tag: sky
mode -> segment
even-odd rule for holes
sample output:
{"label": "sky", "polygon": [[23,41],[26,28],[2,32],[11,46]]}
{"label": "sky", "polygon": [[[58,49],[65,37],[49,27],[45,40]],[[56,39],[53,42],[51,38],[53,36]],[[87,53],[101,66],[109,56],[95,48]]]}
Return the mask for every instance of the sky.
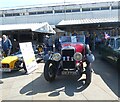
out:
{"label": "sky", "polygon": [[91,3],[95,2],[99,2],[114,1],[120,1],[120,0],[0,0],[0,8],[9,8],[16,7],[27,6],[32,5],[30,6],[34,5],[49,4],[53,3],[51,4],[55,3],[53,4],[59,3],[72,2],[72,3],[77,2],[83,3],[87,3],[91,2],[89,3],[93,2]]}

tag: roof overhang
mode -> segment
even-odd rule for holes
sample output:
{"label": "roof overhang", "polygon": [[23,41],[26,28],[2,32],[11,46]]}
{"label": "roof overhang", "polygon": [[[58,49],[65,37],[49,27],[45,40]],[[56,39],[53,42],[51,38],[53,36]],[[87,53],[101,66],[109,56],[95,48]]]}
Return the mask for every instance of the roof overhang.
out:
{"label": "roof overhang", "polygon": [[55,34],[56,33],[53,29],[47,22],[42,22],[44,23],[35,23],[21,24],[14,24],[4,25],[0,25],[0,31],[5,31],[18,30],[30,30],[36,32],[44,33],[48,33]]}
{"label": "roof overhang", "polygon": [[117,25],[119,21],[120,23],[119,18],[115,17],[117,18],[102,18],[96,19],[98,18],[94,19],[85,19],[71,20],[62,20],[61,23],[60,21],[56,27],[61,29],[65,30],[69,28],[72,29],[70,28],[75,28],[79,27],[79,29],[84,29],[89,28],[87,29],[95,28],[93,29],[103,28],[101,27],[107,28],[105,27],[109,28],[113,26],[117,26]]}

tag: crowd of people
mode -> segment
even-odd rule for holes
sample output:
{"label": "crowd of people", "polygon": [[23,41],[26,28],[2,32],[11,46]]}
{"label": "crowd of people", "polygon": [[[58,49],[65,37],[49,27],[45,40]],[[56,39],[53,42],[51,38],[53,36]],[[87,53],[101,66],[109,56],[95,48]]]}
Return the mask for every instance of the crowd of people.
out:
{"label": "crowd of people", "polygon": [[[99,35],[96,35],[93,31],[93,34],[88,33],[84,34],[85,36],[85,44],[88,45],[89,45],[90,49],[93,51],[106,39],[106,34],[104,34],[104,33],[98,36]],[[59,51],[60,49],[60,45],[59,38],[60,37],[56,36],[53,42],[53,37],[51,36],[45,35],[43,39],[44,47],[43,47],[45,55],[48,51]],[[2,53],[5,57],[10,55],[11,53],[12,45],[11,40],[7,37],[9,36],[3,35],[1,36],[0,37],[0,56]],[[71,35],[74,36],[78,35],[77,32],[75,32]],[[55,45],[55,50],[53,46]],[[65,36],[65,35],[66,34],[62,35]]]}
{"label": "crowd of people", "polygon": [[89,45],[91,50],[94,51],[98,49],[99,51],[99,46],[105,42],[110,36],[110,35],[105,32],[99,33],[101,34],[96,34],[94,31],[93,34],[91,34],[87,33],[85,36],[85,41],[86,39],[85,43]]}
{"label": "crowd of people", "polygon": [[[91,51],[95,51],[97,48],[98,50],[98,48],[102,42],[103,43],[107,38],[111,37],[109,35],[104,32],[100,34],[97,35],[94,31],[92,34],[91,34],[87,32],[85,35],[84,33],[85,37],[85,44],[88,45]],[[53,51],[53,45],[55,45],[55,51],[59,51],[60,49],[60,43],[59,38],[60,37],[56,36],[53,42],[52,36],[50,36],[46,35],[44,38],[44,50],[45,54],[49,51]],[[76,33],[78,32],[74,32],[70,35],[73,36],[77,36],[80,35]],[[65,34],[62,36],[67,36]]]}

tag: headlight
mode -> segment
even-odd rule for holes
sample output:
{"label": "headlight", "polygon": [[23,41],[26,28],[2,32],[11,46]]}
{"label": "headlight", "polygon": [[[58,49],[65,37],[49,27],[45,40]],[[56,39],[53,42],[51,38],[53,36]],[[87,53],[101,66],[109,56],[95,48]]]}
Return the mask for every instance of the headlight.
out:
{"label": "headlight", "polygon": [[54,53],[52,56],[52,60],[59,61],[61,59],[61,55],[58,53]]}
{"label": "headlight", "polygon": [[74,55],[74,59],[77,61],[83,60],[82,59],[82,54],[78,52],[77,51]]}

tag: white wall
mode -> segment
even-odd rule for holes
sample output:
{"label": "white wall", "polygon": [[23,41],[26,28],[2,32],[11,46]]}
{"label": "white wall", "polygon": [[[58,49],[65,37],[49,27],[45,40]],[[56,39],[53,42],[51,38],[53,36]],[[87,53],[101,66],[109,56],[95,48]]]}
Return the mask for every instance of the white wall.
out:
{"label": "white wall", "polygon": [[[16,16],[15,18],[15,16],[9,17],[0,17],[0,24],[12,24],[27,23],[36,23],[43,22],[47,22],[52,25],[57,25],[60,21],[64,20],[79,19],[83,19],[87,18],[89,19],[96,18],[100,19],[98,18],[105,18],[118,17],[118,10],[101,10],[97,11],[87,11],[81,12],[65,13],[46,14],[32,15],[31,15]],[[27,14],[27,12],[24,8],[23,10],[24,14],[26,12]],[[29,10],[32,11],[32,9]],[[14,13],[15,11],[13,9]],[[93,5],[92,3],[91,6]],[[110,5],[109,3],[108,6]],[[21,9],[20,12],[22,11]],[[11,12],[12,12],[12,11],[8,11]],[[84,4],[83,6],[85,6]],[[99,4],[98,6],[100,6]],[[49,9],[48,7],[47,9]],[[51,11],[51,8],[50,9]],[[33,10],[34,12],[34,9]]]}

